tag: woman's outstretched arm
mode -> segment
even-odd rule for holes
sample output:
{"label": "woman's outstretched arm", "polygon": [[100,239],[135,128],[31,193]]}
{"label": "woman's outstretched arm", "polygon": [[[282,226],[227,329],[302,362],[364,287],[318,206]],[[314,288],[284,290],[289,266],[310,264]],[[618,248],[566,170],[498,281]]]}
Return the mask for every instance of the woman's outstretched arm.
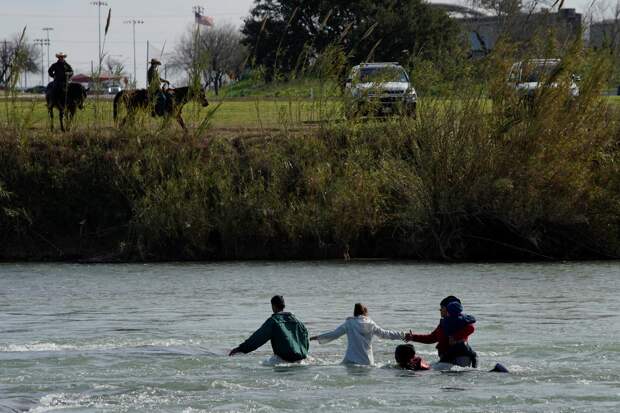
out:
{"label": "woman's outstretched arm", "polygon": [[320,344],[327,343],[336,339],[340,337],[346,333],[345,324],[342,324],[335,329],[335,330],[328,332],[315,336],[310,337],[310,340],[318,340]]}
{"label": "woman's outstretched arm", "polygon": [[387,330],[380,327],[375,323],[373,323],[373,334],[379,337],[384,339],[397,340],[405,340],[405,333],[400,331]]}

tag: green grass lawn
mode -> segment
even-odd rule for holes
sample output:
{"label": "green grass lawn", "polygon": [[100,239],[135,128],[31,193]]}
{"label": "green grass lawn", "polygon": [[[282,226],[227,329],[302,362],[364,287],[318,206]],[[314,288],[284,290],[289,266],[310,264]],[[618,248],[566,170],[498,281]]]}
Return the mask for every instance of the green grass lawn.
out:
{"label": "green grass lawn", "polygon": [[[220,91],[220,96],[229,98],[248,97],[269,97],[284,98],[288,97],[305,98],[311,98],[318,95],[327,96],[339,96],[341,92],[339,85],[333,81],[321,81],[314,79],[304,79],[292,80],[284,82],[277,82],[267,83],[257,82],[251,79],[245,79],[223,87]],[[214,98],[212,90],[209,97]]]}
{"label": "green grass lawn", "polygon": [[[206,118],[211,126],[218,129],[242,129],[298,127],[323,121],[338,120],[343,118],[342,102],[335,98],[328,99],[288,97],[275,97],[258,96],[254,97],[217,99],[212,98],[211,104],[207,109],[191,103],[185,106],[183,113],[184,120],[190,128],[199,126]],[[49,120],[44,100],[40,97],[23,97],[14,101],[1,97],[0,102],[0,125],[18,125],[24,128],[45,129],[49,127]],[[85,108],[76,115],[76,129],[110,128],[115,127],[112,114],[112,101],[108,99],[99,99],[90,96],[86,101]],[[138,126],[156,129],[162,126],[163,119],[153,118],[148,114],[142,113],[134,120]],[[620,96],[605,97],[614,106],[620,105]],[[442,99],[422,98],[419,105],[426,103],[435,104]],[[55,127],[58,128],[58,113],[55,111]],[[172,127],[179,128],[174,120]],[[121,109],[121,118],[125,114]]]}
{"label": "green grass lawn", "polygon": [[[183,117],[187,125],[194,128],[207,118],[214,128],[266,128],[301,125],[321,121],[338,119],[342,117],[341,103],[336,100],[331,100],[257,97],[258,98],[213,100],[207,109],[192,103],[187,104],[183,111]],[[11,101],[6,99],[0,100],[0,124],[7,125],[18,123],[27,128],[49,128],[49,121],[45,102],[39,97]],[[84,109],[76,114],[76,128],[109,128],[114,126],[112,104],[110,100],[88,97]],[[160,118],[151,118],[146,112],[136,116],[136,122],[140,125],[156,128],[164,121]],[[55,110],[55,127],[58,127],[58,114]],[[121,108],[120,117],[126,113]]]}

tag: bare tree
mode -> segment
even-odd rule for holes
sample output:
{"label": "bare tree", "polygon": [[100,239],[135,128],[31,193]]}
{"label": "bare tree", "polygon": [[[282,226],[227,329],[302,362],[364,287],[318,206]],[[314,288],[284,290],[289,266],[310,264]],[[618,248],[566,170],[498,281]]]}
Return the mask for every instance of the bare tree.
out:
{"label": "bare tree", "polygon": [[17,35],[9,40],[4,40],[0,41],[0,86],[5,87],[10,86],[11,82],[15,82],[20,73],[26,72],[31,73],[39,72],[40,67],[37,63],[40,56],[40,49],[33,44],[29,44],[23,32],[21,36]]}
{"label": "bare tree", "polygon": [[243,71],[247,55],[247,49],[240,43],[241,35],[238,29],[232,25],[227,24],[207,29],[197,33],[190,31],[183,36],[174,54],[172,67],[177,70],[186,71],[191,79],[197,74],[208,85],[212,86],[217,96],[226,76],[237,79]]}
{"label": "bare tree", "polygon": [[113,76],[123,77],[126,74],[125,67],[121,60],[113,58],[112,56],[108,56],[105,61],[104,64],[105,69]]}

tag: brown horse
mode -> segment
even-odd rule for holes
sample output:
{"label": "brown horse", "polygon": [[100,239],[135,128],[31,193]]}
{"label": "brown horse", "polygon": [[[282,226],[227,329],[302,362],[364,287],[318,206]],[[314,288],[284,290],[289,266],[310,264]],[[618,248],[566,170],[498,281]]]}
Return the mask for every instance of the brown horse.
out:
{"label": "brown horse", "polygon": [[[192,100],[196,100],[204,107],[208,106],[209,104],[206,94],[206,90],[202,89],[196,94],[190,87],[181,87],[166,91],[168,100],[162,113],[151,112],[157,116],[162,116],[167,117],[174,116],[183,130],[188,131],[182,117],[182,111],[185,104]],[[126,122],[127,118],[133,114],[137,109],[148,110],[152,109],[153,103],[150,101],[147,89],[138,89],[136,90],[122,91],[117,93],[114,99],[113,108],[113,113],[114,121],[118,123],[118,111],[120,103],[124,104],[127,110],[127,116],[121,121],[121,126]]]}
{"label": "brown horse", "polygon": [[84,102],[87,96],[86,90],[80,83],[69,83],[66,88],[58,88],[48,87],[46,94],[46,99],[50,120],[51,130],[54,131],[53,109],[57,108],[59,112],[60,126],[62,131],[65,132],[65,127],[64,120],[67,120],[67,130],[72,121],[77,109],[83,109]]}

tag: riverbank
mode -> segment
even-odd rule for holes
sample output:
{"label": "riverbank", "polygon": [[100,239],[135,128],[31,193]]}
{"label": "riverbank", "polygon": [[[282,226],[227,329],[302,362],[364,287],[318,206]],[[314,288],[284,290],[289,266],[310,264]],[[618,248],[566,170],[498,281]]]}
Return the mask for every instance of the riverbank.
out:
{"label": "riverbank", "polygon": [[427,101],[416,120],[405,118],[324,122],[309,128],[283,121],[278,127],[243,133],[237,130],[197,129],[186,135],[174,129],[85,130],[53,135],[34,130],[0,132],[0,220],[2,227],[0,260],[126,261],[265,259],[389,258],[448,260],[543,260],[613,258],[620,256],[620,176],[617,114],[604,99],[588,97],[565,103],[559,93],[543,106],[558,108],[538,113],[526,108],[507,112],[505,104],[490,106],[477,98],[463,99],[453,104]]}

